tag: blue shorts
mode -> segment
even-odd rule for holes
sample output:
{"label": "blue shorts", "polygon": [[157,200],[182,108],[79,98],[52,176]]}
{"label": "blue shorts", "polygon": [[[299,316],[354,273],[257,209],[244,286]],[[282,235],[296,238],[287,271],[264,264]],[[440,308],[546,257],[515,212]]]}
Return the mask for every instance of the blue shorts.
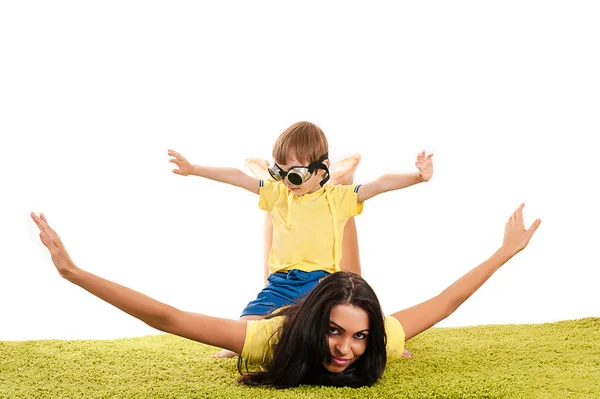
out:
{"label": "blue shorts", "polygon": [[292,270],[287,272],[279,272],[269,275],[268,279],[268,283],[257,296],[257,298],[249,303],[243,311],[241,316],[252,315],[266,315],[279,308],[297,303],[303,297],[324,277],[328,276],[329,273],[322,271],[307,272],[299,270]]}

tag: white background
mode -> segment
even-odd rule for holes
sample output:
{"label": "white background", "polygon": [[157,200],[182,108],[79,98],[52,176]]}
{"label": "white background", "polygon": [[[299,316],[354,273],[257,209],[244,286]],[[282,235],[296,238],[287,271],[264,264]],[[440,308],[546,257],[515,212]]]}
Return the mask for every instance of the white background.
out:
{"label": "white background", "polygon": [[257,208],[258,197],[235,187],[193,177],[172,175],[166,149],[175,148],[196,164],[242,167],[244,157],[270,158],[273,141],[289,124],[306,119],[321,126],[329,138],[332,161],[357,152],[364,157],[355,178],[363,183],[385,173],[414,171],[414,156],[422,149],[435,152],[435,175],[431,182],[369,200],[357,220],[364,276],[374,287],[387,314],[433,296],[500,247],[506,217],[524,200],[527,225],[539,216],[543,221],[529,248],[512,260],[442,326],[500,323],[534,323],[600,315],[598,242],[600,225],[596,139],[600,130],[600,14],[597,2],[519,1],[489,2],[232,2],[34,2],[21,1],[0,4],[0,312],[0,340],[110,338],[158,333],[58,277],[29,217],[29,211],[45,212],[80,267],[187,310],[234,318],[262,287],[262,212]]}

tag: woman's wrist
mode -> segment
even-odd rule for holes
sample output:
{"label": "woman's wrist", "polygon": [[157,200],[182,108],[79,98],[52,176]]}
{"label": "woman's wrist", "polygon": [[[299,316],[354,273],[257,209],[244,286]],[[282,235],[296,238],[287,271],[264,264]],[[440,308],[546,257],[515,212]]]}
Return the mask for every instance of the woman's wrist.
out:
{"label": "woman's wrist", "polygon": [[504,263],[511,259],[516,253],[515,251],[507,247],[503,246],[502,246],[496,251],[495,255]]}
{"label": "woman's wrist", "polygon": [[72,283],[77,285],[78,276],[79,277],[80,277],[83,270],[79,268],[75,265],[73,264],[72,266],[67,269],[60,271],[60,276]]}

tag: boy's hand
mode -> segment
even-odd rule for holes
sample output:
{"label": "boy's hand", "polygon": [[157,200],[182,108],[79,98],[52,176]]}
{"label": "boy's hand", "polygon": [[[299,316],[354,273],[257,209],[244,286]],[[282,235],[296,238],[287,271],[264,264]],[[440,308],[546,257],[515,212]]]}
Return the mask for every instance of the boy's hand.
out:
{"label": "boy's hand", "polygon": [[418,154],[417,159],[415,163],[416,166],[419,170],[419,178],[424,182],[428,182],[431,178],[433,174],[433,163],[431,159],[433,154],[426,155],[425,151]]}
{"label": "boy's hand", "polygon": [[168,152],[168,156],[175,157],[168,160],[177,165],[178,169],[173,169],[172,172],[179,175],[187,176],[193,172],[194,167],[187,159],[177,152],[173,150],[169,149]]}

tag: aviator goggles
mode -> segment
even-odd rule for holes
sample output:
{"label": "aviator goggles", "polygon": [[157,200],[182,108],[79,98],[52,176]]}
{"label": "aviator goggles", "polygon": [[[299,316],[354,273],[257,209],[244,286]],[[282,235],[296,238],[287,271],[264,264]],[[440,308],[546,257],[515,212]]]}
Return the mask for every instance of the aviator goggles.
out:
{"label": "aviator goggles", "polygon": [[326,175],[320,183],[321,187],[330,179],[328,167],[322,162],[328,159],[328,153],[326,153],[316,161],[312,162],[307,166],[293,166],[287,171],[282,170],[276,163],[268,168],[268,170],[272,178],[277,181],[282,181],[285,179],[292,185],[299,186],[308,180],[316,170],[323,169],[326,173]]}

